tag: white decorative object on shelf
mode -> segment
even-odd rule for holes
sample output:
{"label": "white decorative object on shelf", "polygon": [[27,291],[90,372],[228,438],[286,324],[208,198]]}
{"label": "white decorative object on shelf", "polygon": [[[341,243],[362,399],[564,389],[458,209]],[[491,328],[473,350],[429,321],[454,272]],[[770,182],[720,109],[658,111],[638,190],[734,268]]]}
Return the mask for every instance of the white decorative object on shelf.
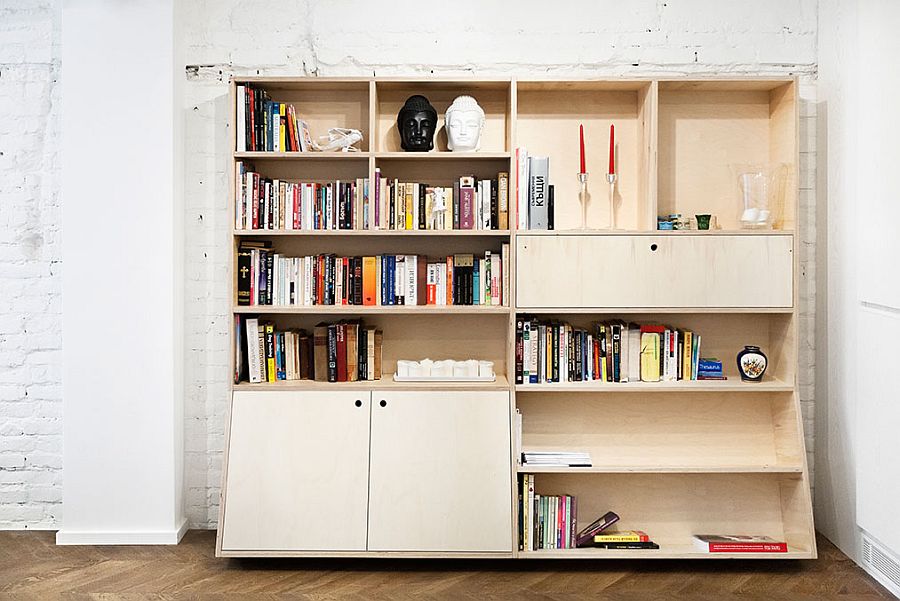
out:
{"label": "white decorative object on shelf", "polygon": [[360,130],[348,128],[330,128],[325,136],[320,136],[317,140],[312,142],[312,145],[315,150],[325,152],[330,151],[357,152],[360,150],[352,145],[363,140],[363,136]]}
{"label": "white decorative object on shelf", "polygon": [[479,150],[485,119],[484,111],[472,96],[462,95],[456,98],[447,110],[445,116],[445,124],[448,140],[448,149],[457,152],[469,152]]}
{"label": "white decorative object on shelf", "polygon": [[420,361],[406,360],[398,360],[394,380],[400,382],[425,381],[454,381],[477,382],[492,382],[496,380],[493,368],[494,363],[490,361],[468,360],[463,361],[447,360],[433,361],[427,358]]}

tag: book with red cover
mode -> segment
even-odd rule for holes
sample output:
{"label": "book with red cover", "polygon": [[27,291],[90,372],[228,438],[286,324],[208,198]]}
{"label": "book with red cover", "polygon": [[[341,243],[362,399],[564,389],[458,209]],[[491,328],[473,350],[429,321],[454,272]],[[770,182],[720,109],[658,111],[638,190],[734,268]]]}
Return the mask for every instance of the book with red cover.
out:
{"label": "book with red cover", "polygon": [[593,546],[593,537],[609,527],[620,519],[616,513],[609,511],[577,534],[575,541],[576,547],[589,546]]}
{"label": "book with red cover", "polygon": [[697,550],[713,553],[755,553],[759,552],[778,553],[787,553],[787,543],[775,540],[767,536],[745,535],[695,535],[693,539],[694,545]]}
{"label": "book with red cover", "polygon": [[336,325],[336,356],[337,382],[344,382],[348,381],[347,366],[347,342],[346,337],[347,327],[347,323],[340,323]]}

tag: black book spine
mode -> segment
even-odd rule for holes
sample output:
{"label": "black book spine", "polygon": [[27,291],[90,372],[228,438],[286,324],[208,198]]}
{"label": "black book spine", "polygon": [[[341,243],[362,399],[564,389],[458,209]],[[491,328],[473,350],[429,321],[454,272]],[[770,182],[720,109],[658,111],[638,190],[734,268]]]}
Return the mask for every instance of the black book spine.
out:
{"label": "black book spine", "polygon": [[354,305],[362,305],[362,257],[354,257]]}
{"label": "black book spine", "polygon": [[499,229],[499,213],[498,190],[498,180],[494,178],[491,182],[490,215],[491,215],[491,229],[495,230]]}
{"label": "black book spine", "polygon": [[266,304],[269,305],[273,304],[273,282],[274,260],[274,253],[268,252],[270,253],[266,253],[266,281],[267,285],[266,290]]}
{"label": "black book spine", "polygon": [[368,332],[364,327],[360,326],[358,330],[358,338],[357,342],[358,348],[358,359],[357,363],[358,369],[358,381],[365,381],[367,378],[367,360],[368,356],[367,349],[367,338]]}
{"label": "black book spine", "polygon": [[426,230],[426,202],[425,198],[426,184],[422,183],[418,184],[419,196],[418,200],[419,210],[418,228],[421,230]]}
{"label": "black book spine", "polygon": [[547,205],[548,211],[548,230],[554,230],[554,218],[555,196],[555,190],[554,185],[550,184],[548,188],[548,201]]}
{"label": "black book spine", "polygon": [[516,327],[515,366],[515,384],[523,384],[523,368],[524,350],[523,329],[524,327],[522,318],[517,318]]}
{"label": "black book spine", "polygon": [[343,258],[341,258],[342,264],[342,297],[340,300],[341,304],[352,304],[351,275],[351,259],[348,259],[346,266],[343,265]]}
{"label": "black book spine", "polygon": [[329,382],[337,382],[337,333],[335,324],[330,324],[328,327],[327,342],[328,364],[327,376]]}
{"label": "black book spine", "polygon": [[248,250],[241,249],[238,253],[238,264],[237,301],[239,306],[249,306],[251,303],[251,267],[252,253]]}
{"label": "black book spine", "polygon": [[581,335],[581,331],[574,331],[575,353],[574,378],[575,381],[582,381],[582,377],[583,363],[582,359],[583,347],[583,343]]}
{"label": "black book spine", "polygon": [[473,265],[469,266],[466,271],[467,302],[466,304],[470,305],[474,305],[474,262]]}
{"label": "black book spine", "polygon": [[254,148],[254,144],[252,126],[252,108],[250,102],[250,96],[251,86],[245,84],[243,101],[244,103],[244,111],[245,119],[244,128],[246,150],[251,152]]}
{"label": "black book spine", "polygon": [[339,223],[338,225],[339,229],[349,229],[347,224],[348,218],[346,202],[346,185],[342,183],[337,186],[336,193],[338,197],[339,217]]}
{"label": "black book spine", "polygon": [[559,331],[560,325],[557,323],[551,326],[552,334],[551,350],[552,356],[552,360],[551,381],[556,382],[560,382],[559,347]]}

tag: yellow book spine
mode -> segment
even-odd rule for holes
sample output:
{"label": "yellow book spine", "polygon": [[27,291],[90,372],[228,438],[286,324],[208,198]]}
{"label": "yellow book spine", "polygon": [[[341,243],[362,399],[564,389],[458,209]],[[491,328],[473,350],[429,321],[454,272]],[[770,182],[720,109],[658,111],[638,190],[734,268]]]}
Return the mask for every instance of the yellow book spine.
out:
{"label": "yellow book spine", "polygon": [[[267,356],[267,382],[276,382],[275,363],[274,352],[271,356]],[[269,341],[274,335],[274,324],[266,324],[266,344],[267,350],[266,354],[269,355]]]}
{"label": "yellow book spine", "polygon": [[279,132],[280,141],[279,139],[280,146],[280,150],[283,152],[287,150],[286,141],[286,134],[287,126],[285,116],[286,118],[286,105],[283,103],[279,103],[279,111],[281,120]]}
{"label": "yellow book spine", "polygon": [[691,380],[692,362],[692,331],[684,331],[684,350],[682,358],[683,380]]}

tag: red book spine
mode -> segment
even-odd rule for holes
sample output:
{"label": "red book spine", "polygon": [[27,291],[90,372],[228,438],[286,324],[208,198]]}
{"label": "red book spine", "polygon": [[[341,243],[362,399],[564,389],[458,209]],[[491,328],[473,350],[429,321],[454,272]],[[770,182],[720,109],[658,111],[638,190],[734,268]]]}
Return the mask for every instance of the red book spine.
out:
{"label": "red book spine", "polygon": [[259,173],[252,173],[252,229],[259,229]]}
{"label": "red book spine", "polygon": [[344,382],[348,381],[347,372],[347,361],[346,336],[347,324],[338,324],[336,328],[336,334],[337,342],[336,346],[337,352],[337,382]]}
{"label": "red book spine", "polygon": [[293,187],[293,196],[292,200],[293,210],[293,229],[298,230],[301,228],[300,211],[300,196],[301,188],[300,184],[295,184]]}
{"label": "red book spine", "polygon": [[767,543],[720,543],[712,542],[708,544],[710,553],[739,553],[762,552],[787,552],[787,545],[785,542]]}

